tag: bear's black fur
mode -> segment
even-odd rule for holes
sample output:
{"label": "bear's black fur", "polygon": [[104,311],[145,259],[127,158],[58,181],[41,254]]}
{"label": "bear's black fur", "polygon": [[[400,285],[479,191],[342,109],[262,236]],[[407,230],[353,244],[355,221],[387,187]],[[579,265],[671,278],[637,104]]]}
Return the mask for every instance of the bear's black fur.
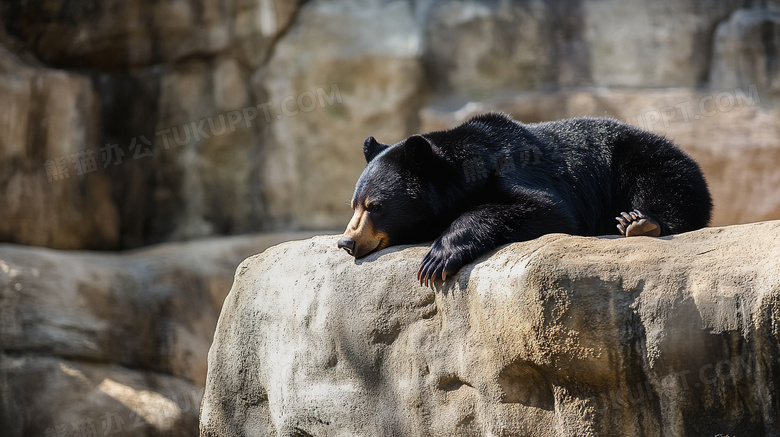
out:
{"label": "bear's black fur", "polygon": [[391,245],[434,241],[421,266],[418,276],[421,282],[449,276],[481,255],[503,244],[533,239],[548,233],[564,233],[588,236],[620,233],[626,235],[668,235],[702,228],[709,223],[712,204],[706,183],[698,165],[668,139],[613,120],[600,118],[581,118],[535,124],[521,124],[502,114],[490,113],[477,116],[453,129],[414,136],[394,145],[380,144],[371,136],[363,143],[367,165],[357,183],[352,202],[354,215],[339,245],[357,258]]}

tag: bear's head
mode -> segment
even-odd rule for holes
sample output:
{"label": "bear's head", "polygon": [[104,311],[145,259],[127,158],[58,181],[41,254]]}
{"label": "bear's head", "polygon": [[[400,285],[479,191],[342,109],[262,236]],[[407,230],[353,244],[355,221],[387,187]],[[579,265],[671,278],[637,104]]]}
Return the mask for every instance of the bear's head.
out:
{"label": "bear's head", "polygon": [[337,246],[357,258],[393,245],[420,242],[435,238],[441,230],[434,225],[441,210],[435,187],[435,169],[441,167],[437,148],[427,139],[420,135],[415,135],[399,143],[392,145],[381,144],[370,136],[364,141],[363,150],[367,165],[359,178],[351,202],[354,214]]}

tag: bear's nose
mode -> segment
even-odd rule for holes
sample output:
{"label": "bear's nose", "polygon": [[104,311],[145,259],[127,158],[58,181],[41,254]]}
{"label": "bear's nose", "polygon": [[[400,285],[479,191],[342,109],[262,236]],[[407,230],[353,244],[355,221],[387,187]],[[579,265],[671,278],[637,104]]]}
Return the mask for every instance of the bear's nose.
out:
{"label": "bear's nose", "polygon": [[338,241],[338,247],[341,248],[345,249],[349,254],[354,256],[355,242],[355,241],[349,238],[343,238]]}

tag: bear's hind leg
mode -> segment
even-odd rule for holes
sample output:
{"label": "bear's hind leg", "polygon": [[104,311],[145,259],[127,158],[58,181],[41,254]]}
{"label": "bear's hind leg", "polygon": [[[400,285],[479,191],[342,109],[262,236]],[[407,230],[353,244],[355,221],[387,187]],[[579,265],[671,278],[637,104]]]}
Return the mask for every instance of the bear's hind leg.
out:
{"label": "bear's hind leg", "polygon": [[661,235],[661,224],[654,219],[637,210],[630,212],[621,212],[619,216],[615,218],[618,222],[617,227],[621,234],[627,237],[632,236],[650,236],[657,237]]}

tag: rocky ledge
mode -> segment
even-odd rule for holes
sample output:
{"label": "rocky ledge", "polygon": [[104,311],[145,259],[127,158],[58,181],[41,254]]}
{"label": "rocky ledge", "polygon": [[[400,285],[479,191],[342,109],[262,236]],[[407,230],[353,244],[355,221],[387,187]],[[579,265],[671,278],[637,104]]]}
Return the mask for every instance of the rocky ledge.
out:
{"label": "rocky ledge", "polygon": [[337,249],[335,235],[278,245],[246,260],[237,271],[233,287],[224,304],[209,357],[206,390],[200,417],[201,436],[275,435],[280,436],[408,435],[651,436],[777,435],[780,416],[780,221],[702,230],[663,238],[577,237],[555,234],[532,241],[508,245],[477,261],[431,291],[413,280],[426,246],[393,247],[356,261]]}
{"label": "rocky ledge", "polygon": [[100,435],[189,437],[198,433],[198,411],[206,376],[206,360],[221,306],[229,288],[235,269],[244,258],[286,240],[311,237],[311,233],[248,235],[160,245],[124,253],[63,251],[6,244],[0,246],[0,435],[5,437],[38,436],[96,436]]}

